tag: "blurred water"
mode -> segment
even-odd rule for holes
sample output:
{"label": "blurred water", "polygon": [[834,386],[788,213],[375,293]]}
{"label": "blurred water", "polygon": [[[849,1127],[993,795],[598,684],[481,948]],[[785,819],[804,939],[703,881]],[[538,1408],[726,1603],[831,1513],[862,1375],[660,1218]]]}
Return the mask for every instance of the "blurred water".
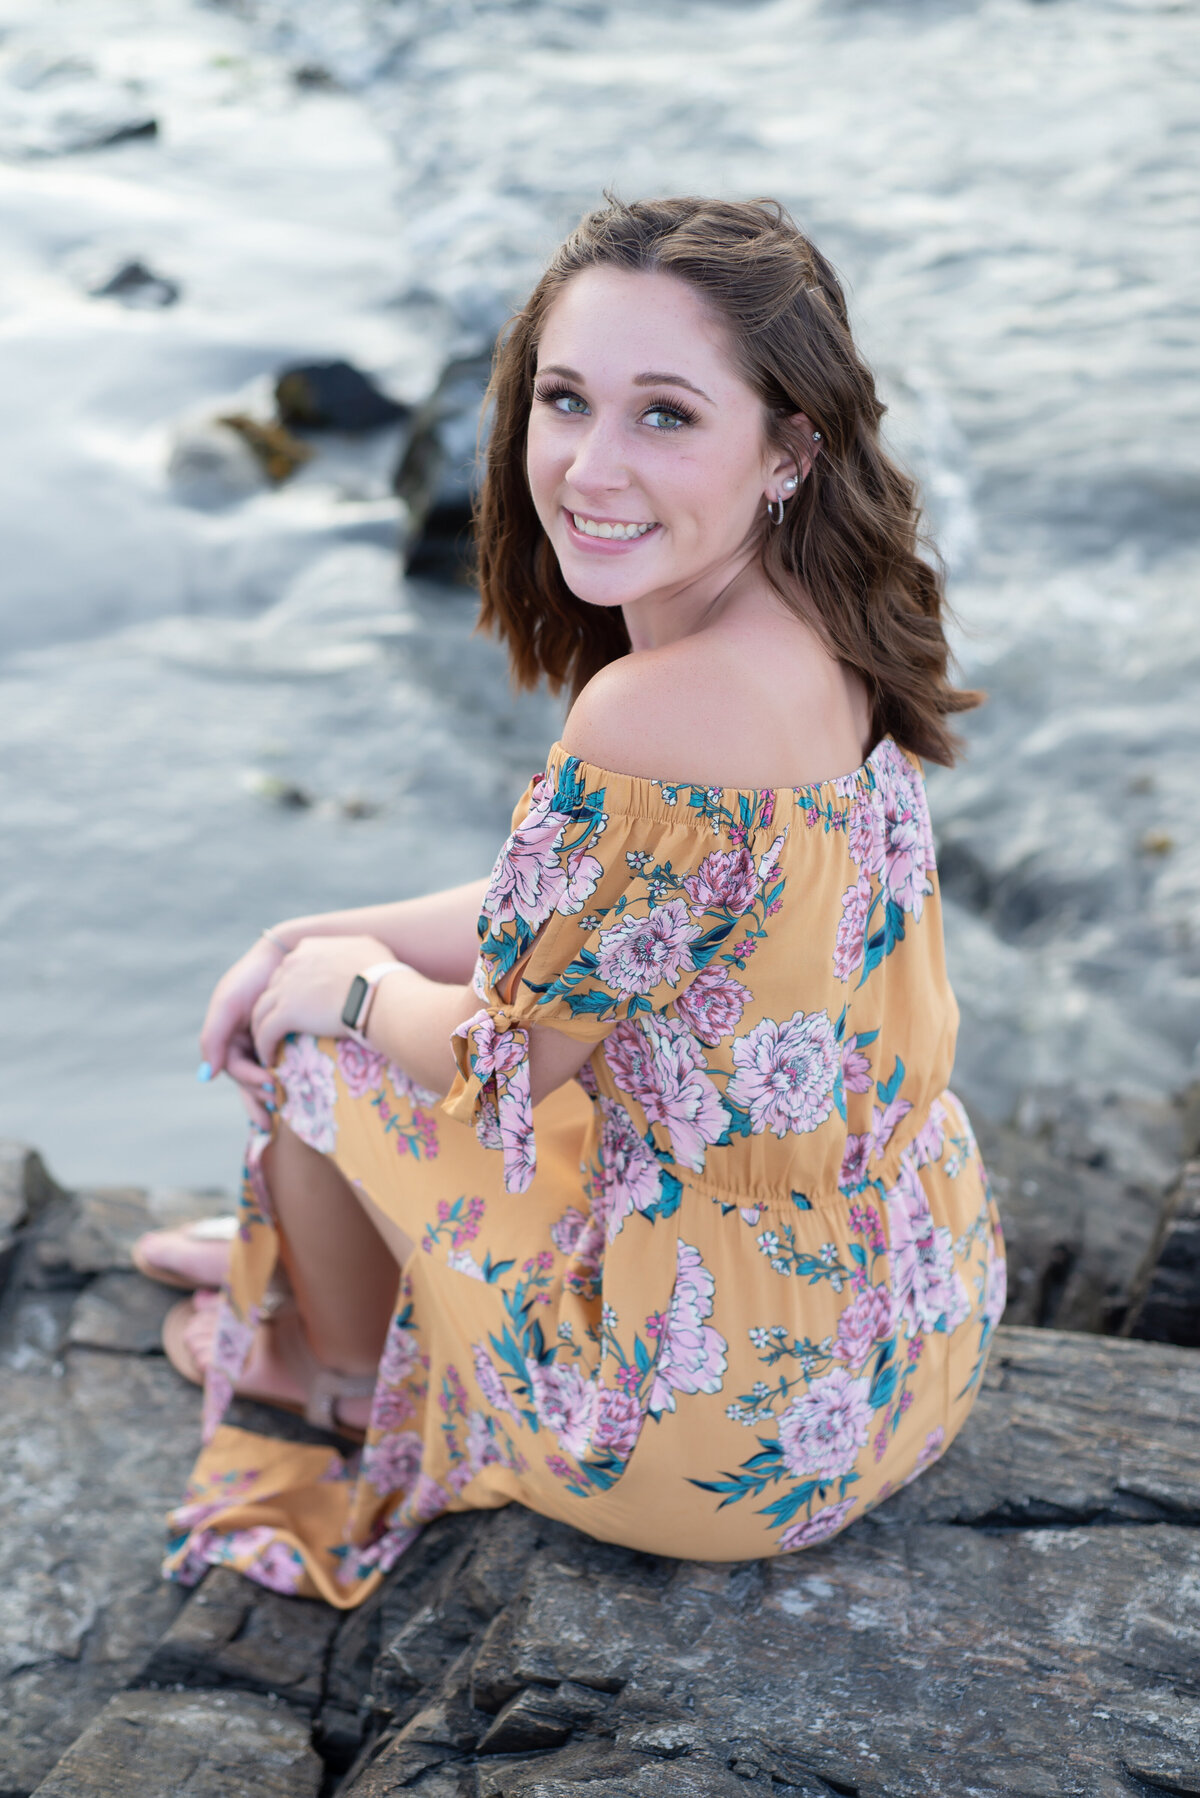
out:
{"label": "blurred water", "polygon": [[[175,434],[191,422],[262,402],[273,370],[294,357],[348,356],[410,399],[429,390],[444,359],[495,327],[566,224],[601,191],[773,193],[788,203],[849,279],[860,337],[885,378],[896,444],[920,474],[951,567],[964,673],[993,696],[967,724],[971,756],[934,780],[953,972],[963,1008],[959,1080],[974,1104],[1002,1116],[1024,1086],[1050,1080],[1166,1091],[1193,1071],[1200,992],[1200,833],[1197,829],[1198,304],[1198,10],[1142,0],[773,0],[767,4],[245,0],[235,8],[169,0],[10,0],[0,52],[0,332],[8,455],[0,503],[1,1130],[39,1142],[63,1178],[229,1182],[241,1134],[232,1101],[192,1083],[195,1026],[211,978],[260,924],[285,912],[420,890],[481,872],[559,717],[548,701],[512,702],[497,655],[470,635],[470,597],[398,581],[391,436],[332,442],[291,483],[217,506],[188,503],[165,474]],[[127,306],[87,290],[134,256],[182,287],[173,307]],[[159,134],[86,147],[154,117]],[[290,783],[315,802],[288,810],[271,798]]]}

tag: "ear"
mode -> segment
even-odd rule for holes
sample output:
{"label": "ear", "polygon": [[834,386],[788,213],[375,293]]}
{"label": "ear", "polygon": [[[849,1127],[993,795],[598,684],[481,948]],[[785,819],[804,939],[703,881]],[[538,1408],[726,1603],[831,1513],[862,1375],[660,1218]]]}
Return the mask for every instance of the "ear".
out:
{"label": "ear", "polygon": [[821,449],[821,438],[807,414],[800,412],[789,417],[787,434],[792,448],[780,448],[769,464],[767,498],[772,499],[785,490],[784,483],[794,480],[796,484],[792,491],[807,477]]}

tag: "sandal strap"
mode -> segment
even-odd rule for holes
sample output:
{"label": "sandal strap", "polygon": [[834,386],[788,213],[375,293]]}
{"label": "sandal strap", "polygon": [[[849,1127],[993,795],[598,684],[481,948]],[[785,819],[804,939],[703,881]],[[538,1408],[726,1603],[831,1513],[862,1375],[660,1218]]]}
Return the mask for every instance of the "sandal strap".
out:
{"label": "sandal strap", "polygon": [[322,1368],[315,1371],[311,1379],[305,1410],[305,1418],[311,1425],[335,1432],[339,1427],[336,1415],[337,1402],[341,1399],[369,1397],[373,1394],[376,1383],[376,1374],[347,1375]]}

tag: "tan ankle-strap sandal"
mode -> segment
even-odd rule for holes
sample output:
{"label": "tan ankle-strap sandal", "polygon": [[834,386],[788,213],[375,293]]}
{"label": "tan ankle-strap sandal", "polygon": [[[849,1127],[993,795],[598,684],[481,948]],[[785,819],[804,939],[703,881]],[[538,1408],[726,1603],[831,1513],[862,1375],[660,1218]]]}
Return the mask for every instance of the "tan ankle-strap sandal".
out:
{"label": "tan ankle-strap sandal", "polygon": [[[307,1341],[295,1302],[289,1291],[272,1288],[262,1308],[264,1325],[282,1333],[282,1356],[308,1394],[304,1403],[291,1401],[238,1382],[233,1391],[239,1397],[287,1411],[320,1428],[361,1443],[367,1432],[337,1418],[337,1404],[342,1400],[372,1397],[377,1374],[344,1375],[319,1364]],[[185,1333],[197,1309],[190,1297],[173,1306],[163,1321],[162,1338],[164,1351],[173,1368],[192,1384],[204,1386],[204,1373],[185,1340]]]}

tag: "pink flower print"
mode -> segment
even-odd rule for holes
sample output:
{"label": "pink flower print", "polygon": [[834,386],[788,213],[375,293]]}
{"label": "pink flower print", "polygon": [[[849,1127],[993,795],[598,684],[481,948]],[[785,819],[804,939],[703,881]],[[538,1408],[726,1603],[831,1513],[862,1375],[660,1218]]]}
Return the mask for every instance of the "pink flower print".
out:
{"label": "pink flower print", "polygon": [[932,1101],[925,1123],[912,1141],[911,1148],[917,1168],[938,1162],[943,1152],[948,1115],[943,1101],[939,1098]]}
{"label": "pink flower print", "polygon": [[621,997],[649,993],[663,982],[675,986],[682,972],[692,970],[691,943],[701,934],[700,927],[689,922],[686,904],[674,899],[654,909],[647,918],[625,917],[619,924],[600,934],[596,977]]}
{"label": "pink flower print", "polygon": [[380,1382],[376,1386],[370,1416],[370,1427],[373,1432],[385,1433],[398,1430],[412,1418],[416,1408],[414,1398],[406,1386],[389,1387]]}
{"label": "pink flower print", "polygon": [[298,1551],[283,1542],[272,1528],[264,1525],[230,1532],[227,1538],[227,1554],[243,1574],[270,1590],[289,1595],[296,1595],[304,1576],[303,1560]]}
{"label": "pink flower print", "polygon": [[866,1286],[839,1315],[836,1339],[833,1352],[836,1359],[857,1368],[865,1362],[878,1342],[886,1340],[892,1333],[892,1297],[886,1286]]}
{"label": "pink flower print", "polygon": [[676,1409],[674,1393],[719,1392],[727,1364],[727,1340],[704,1321],[712,1314],[716,1283],[696,1248],[680,1239],[677,1243],[677,1272],[674,1290],[662,1331],[658,1358],[648,1409],[656,1415]]}
{"label": "pink flower print", "polygon": [[869,1398],[870,1380],[855,1376],[846,1368],[836,1368],[828,1375],[813,1382],[805,1393],[791,1401],[779,1418],[778,1428],[781,1450],[789,1471],[798,1478],[815,1478],[823,1482],[849,1473],[868,1438],[872,1412]]}
{"label": "pink flower print", "polygon": [[336,1050],[337,1063],[344,1083],[351,1097],[360,1098],[382,1086],[387,1062],[382,1054],[352,1037],[338,1039]]}
{"label": "pink flower print", "polygon": [[1005,1309],[1007,1296],[1007,1278],[1005,1257],[1000,1243],[993,1237],[989,1244],[989,1248],[983,1308],[985,1320],[991,1329],[1000,1323]]}
{"label": "pink flower print", "polygon": [[[478,1139],[487,1147],[496,1146],[496,1135],[503,1153],[505,1186],[509,1192],[524,1192],[532,1182],[536,1164],[528,1056],[528,1034],[522,1026],[502,1027],[485,1008],[455,1028],[454,1035],[467,1041],[471,1071],[481,1088],[475,1122]],[[484,1105],[489,1098],[495,1107],[495,1116]]]}
{"label": "pink flower print", "polygon": [[570,1206],[550,1228],[551,1239],[560,1254],[567,1256],[572,1253],[587,1223],[584,1213],[574,1206]]}
{"label": "pink flower print", "polygon": [[591,1194],[593,1214],[611,1243],[619,1233],[631,1211],[646,1212],[657,1202],[661,1188],[661,1170],[654,1154],[638,1132],[627,1110],[616,1101],[600,1098],[600,1126],[594,1182]]}
{"label": "pink flower print", "polygon": [[489,1419],[484,1412],[477,1409],[470,1412],[466,1434],[466,1452],[469,1469],[473,1477],[485,1466],[497,1463],[502,1458],[493,1438]]}
{"label": "pink flower print", "polygon": [[887,744],[878,773],[878,790],[881,802],[882,836],[873,866],[889,898],[920,921],[925,897],[934,891],[927,875],[934,865],[932,830],[923,788],[910,764],[894,744]]}
{"label": "pink flower print", "polygon": [[947,1227],[934,1225],[924,1187],[908,1153],[902,1158],[898,1181],[885,1194],[889,1227],[891,1282],[899,1317],[908,1335],[940,1329],[952,1332],[970,1312],[969,1300],[954,1265],[951,1231]]}
{"label": "pink flower print", "polygon": [[896,1098],[883,1108],[877,1106],[873,1107],[872,1129],[873,1154],[877,1156],[882,1154],[899,1123],[912,1108],[911,1100]]}
{"label": "pink flower print", "polygon": [[835,978],[846,982],[864,963],[866,922],[871,900],[871,882],[865,873],[860,872],[855,885],[847,888],[842,895],[842,913],[838,924],[833,958]]}
{"label": "pink flower print", "polygon": [[[777,835],[768,849],[761,857],[757,866],[757,878],[760,883],[765,883],[776,871],[788,833],[786,829]],[[764,829],[770,822],[770,813],[765,813],[761,822]]]}
{"label": "pink flower print", "polygon": [[301,1034],[287,1040],[276,1070],[277,1077],[286,1091],[281,1116],[301,1140],[321,1153],[332,1153],[336,1145],[336,1126],[334,1116],[336,1093],[333,1060],[319,1049],[313,1035]]}
{"label": "pink flower print", "polygon": [[564,1481],[571,1480],[574,1476],[571,1466],[561,1455],[547,1455],[544,1459],[545,1464],[551,1473],[557,1478]]}
{"label": "pink flower print", "polygon": [[847,1133],[839,1177],[839,1187],[844,1190],[856,1189],[867,1180],[872,1151],[872,1135],[869,1131],[861,1134]]}
{"label": "pink flower print", "polygon": [[731,976],[726,968],[710,966],[699,971],[690,984],[675,1002],[675,1011],[696,1037],[710,1046],[716,1045],[722,1036],[731,1034],[736,1030],[746,1004],[752,999],[750,991]]}
{"label": "pink flower print", "polygon": [[416,1431],[405,1430],[395,1433],[389,1433],[367,1443],[362,1453],[361,1476],[382,1495],[400,1494],[407,1495],[420,1474],[423,1456],[422,1438]]}
{"label": "pink flower print", "polygon": [[853,861],[860,870],[878,871],[883,861],[883,806],[881,797],[877,790],[869,789],[858,794],[849,810],[846,831],[847,848]]}
{"label": "pink flower print", "polygon": [[447,1254],[446,1259],[447,1267],[466,1276],[483,1282],[486,1277],[481,1266],[469,1250],[452,1248]]}
{"label": "pink flower print", "polygon": [[938,1458],[944,1452],[945,1438],[945,1430],[943,1426],[938,1426],[929,1432],[924,1445],[918,1456],[917,1468],[922,1469]]}
{"label": "pink flower print", "polygon": [[780,1138],[790,1132],[801,1134],[817,1129],[829,1116],[833,1106],[833,1093],[840,1062],[840,1051],[827,1012],[797,1013],[781,1024],[767,1018],[731,1045],[735,1072],[726,1089],[727,1100],[748,1112],[753,1133],[770,1131]]}
{"label": "pink flower print", "polygon": [[735,915],[741,915],[753,907],[757,896],[758,884],[754,859],[747,848],[741,847],[732,851],[712,851],[700,864],[695,874],[683,880],[682,884],[690,899],[693,916],[699,916],[710,910],[731,912]]}
{"label": "pink flower print", "polygon": [[530,810],[523,822],[515,828],[498,856],[482,902],[482,910],[495,928],[518,921],[535,931],[551,914],[564,882],[558,853],[570,818],[550,808],[553,790],[549,781],[541,780],[533,790]]}
{"label": "pink flower print", "polygon": [[493,1410],[518,1421],[518,1413],[514,1404],[503,1384],[495,1365],[481,1342],[472,1345],[476,1383],[485,1401]]}
{"label": "pink flower print", "polygon": [[639,1436],[644,1415],[634,1392],[618,1389],[601,1389],[599,1393],[597,1419],[592,1450],[597,1453],[606,1452],[622,1463],[627,1460]]}
{"label": "pink flower print", "polygon": [[603,872],[603,867],[598,859],[578,849],[569,853],[566,860],[562,892],[555,903],[555,910],[561,915],[575,915],[581,910],[594,891]]}
{"label": "pink flower print", "polygon": [[406,1509],[415,1522],[427,1522],[447,1511],[451,1504],[451,1494],[430,1476],[422,1472],[418,1474],[415,1488],[410,1497]]}
{"label": "pink flower print", "polygon": [[597,1412],[598,1387],[583,1376],[577,1367],[526,1362],[527,1373],[535,1412],[540,1423],[555,1435],[561,1448],[578,1458],[586,1453],[594,1429]]}
{"label": "pink flower print", "polygon": [[872,1082],[870,1061],[866,1054],[858,1048],[858,1035],[851,1035],[843,1042],[841,1054],[843,1081],[846,1090],[858,1093],[870,1092]]}
{"label": "pink flower print", "polygon": [[641,1105],[649,1122],[662,1124],[669,1132],[674,1158],[697,1173],[703,1169],[707,1146],[717,1143],[729,1124],[729,1115],[707,1070],[700,1047],[682,1019],[645,1015],[618,1024],[605,1043],[605,1055],[616,1082]]}
{"label": "pink flower print", "polygon": [[826,1540],[839,1532],[844,1526],[849,1513],[857,1501],[853,1497],[825,1507],[811,1517],[793,1524],[782,1534],[778,1546],[781,1551],[797,1550],[809,1547]]}
{"label": "pink flower print", "polygon": [[422,1365],[416,1332],[401,1323],[398,1316],[394,1316],[390,1324],[378,1368],[378,1379],[388,1385],[397,1385],[411,1376]]}
{"label": "pink flower print", "polygon": [[233,1398],[235,1386],[245,1367],[258,1327],[258,1311],[252,1308],[247,1319],[242,1320],[234,1309],[227,1292],[223,1292],[220,1300],[210,1359],[205,1375],[202,1432],[204,1442],[210,1440]]}

